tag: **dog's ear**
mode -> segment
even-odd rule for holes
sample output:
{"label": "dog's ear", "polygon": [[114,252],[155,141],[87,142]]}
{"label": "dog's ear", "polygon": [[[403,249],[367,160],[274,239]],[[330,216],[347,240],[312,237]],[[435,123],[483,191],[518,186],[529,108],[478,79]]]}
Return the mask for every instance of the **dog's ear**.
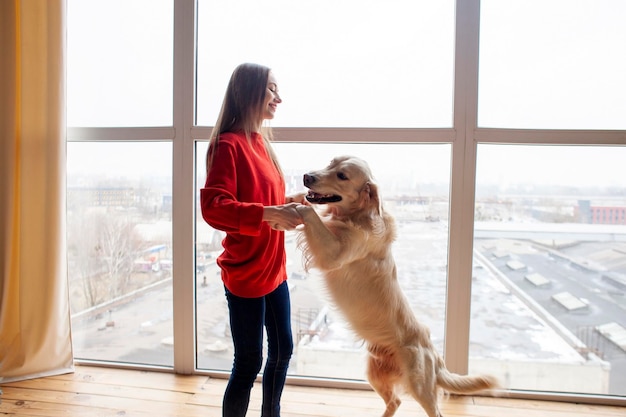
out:
{"label": "dog's ear", "polygon": [[375,183],[371,182],[367,182],[363,188],[361,192],[362,196],[362,201],[365,207],[373,207],[376,214],[381,215],[383,214],[382,202],[379,196],[378,187]]}

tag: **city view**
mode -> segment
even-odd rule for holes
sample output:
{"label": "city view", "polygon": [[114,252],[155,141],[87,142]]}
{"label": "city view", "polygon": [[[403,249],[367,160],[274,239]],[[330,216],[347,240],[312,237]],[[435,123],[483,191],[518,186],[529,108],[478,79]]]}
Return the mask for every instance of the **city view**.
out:
{"label": "city view", "polygon": [[[470,372],[490,372],[501,378],[507,388],[624,395],[626,362],[624,341],[626,274],[626,189],[614,186],[606,188],[523,184],[506,188],[481,186],[479,175],[475,208],[474,253],[470,347]],[[68,179],[68,257],[75,357],[83,359],[171,366],[173,362],[171,180],[166,176],[146,176],[118,178],[72,174]],[[399,279],[419,319],[430,327],[434,344],[443,352],[447,280],[449,185],[446,181],[398,181],[397,169],[408,172],[402,178],[415,178],[410,166],[395,167],[388,172],[377,170],[386,209],[395,214],[399,235],[394,247]],[[321,278],[315,270],[305,273],[292,231],[285,235],[292,300],[292,320],[296,348],[289,372],[294,375],[364,380],[363,344],[353,336],[326,296]],[[199,369],[230,371],[232,353],[224,293],[215,259],[221,250],[222,233],[212,229],[200,219],[196,231],[196,287],[197,365]],[[299,189],[303,170],[285,169],[287,184],[293,190]],[[436,153],[426,151],[426,159],[437,159]],[[334,154],[344,150],[328,149]]]}

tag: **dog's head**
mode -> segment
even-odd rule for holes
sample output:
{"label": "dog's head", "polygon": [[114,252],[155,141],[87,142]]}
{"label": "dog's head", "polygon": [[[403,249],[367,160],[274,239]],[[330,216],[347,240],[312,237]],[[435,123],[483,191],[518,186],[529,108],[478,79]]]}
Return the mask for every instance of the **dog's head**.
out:
{"label": "dog's head", "polygon": [[328,204],[331,210],[337,213],[353,213],[358,210],[373,209],[377,214],[382,215],[382,209],[377,186],[374,181],[368,165],[364,160],[351,156],[335,157],[326,168],[304,174],[304,185],[310,190],[306,198],[311,204]]}

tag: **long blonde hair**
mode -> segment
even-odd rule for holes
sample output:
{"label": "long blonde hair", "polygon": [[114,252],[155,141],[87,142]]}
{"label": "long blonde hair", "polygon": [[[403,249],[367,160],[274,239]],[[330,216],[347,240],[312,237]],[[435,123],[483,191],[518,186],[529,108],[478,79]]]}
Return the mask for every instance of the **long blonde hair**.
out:
{"label": "long blonde hair", "polygon": [[[259,120],[262,119],[264,102],[266,95],[267,83],[271,69],[262,65],[250,63],[243,63],[236,67],[232,74],[226,90],[219,115],[210,137],[206,160],[207,175],[219,142],[219,137],[223,132],[243,131],[249,140],[258,127]],[[274,139],[271,127],[267,126],[261,126],[261,132],[267,151],[275,166],[282,175],[282,171],[270,142]]]}

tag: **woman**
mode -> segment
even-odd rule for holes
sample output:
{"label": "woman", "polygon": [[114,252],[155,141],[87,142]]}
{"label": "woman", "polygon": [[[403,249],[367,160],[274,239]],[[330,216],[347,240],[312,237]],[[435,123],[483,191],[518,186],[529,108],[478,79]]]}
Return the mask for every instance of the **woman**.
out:
{"label": "woman", "polygon": [[293,347],[290,317],[290,298],[287,285],[286,258],[283,230],[293,229],[303,221],[294,207],[304,200],[304,194],[285,198],[285,181],[271,144],[271,129],[263,126],[264,120],[273,119],[278,104],[282,102],[275,77],[269,68],[254,64],[242,64],[235,69],[229,82],[218,119],[211,135],[206,161],[207,175],[205,187],[201,189],[201,208],[203,217],[209,225],[227,233],[223,243],[224,250],[217,260],[221,273],[228,305],[234,350],[233,369],[223,398],[223,417],[244,417],[248,407],[251,388],[262,366],[263,328],[267,331],[268,356],[263,374],[263,392],[262,417],[278,417],[280,413],[280,400]]}

